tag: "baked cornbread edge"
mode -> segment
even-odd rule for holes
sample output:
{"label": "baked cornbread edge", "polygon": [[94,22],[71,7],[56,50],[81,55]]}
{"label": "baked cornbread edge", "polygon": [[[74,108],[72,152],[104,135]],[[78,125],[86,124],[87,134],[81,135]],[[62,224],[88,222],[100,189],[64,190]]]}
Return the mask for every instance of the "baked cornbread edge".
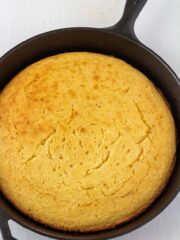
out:
{"label": "baked cornbread edge", "polygon": [[[46,226],[48,226],[51,228],[57,229],[60,230],[72,231],[85,232],[92,232],[104,230],[109,229],[111,229],[117,226],[135,218],[141,214],[143,212],[155,201],[165,188],[169,180],[174,168],[176,159],[174,155],[173,160],[171,166],[171,167],[169,170],[167,177],[161,186],[157,190],[157,194],[153,197],[152,197],[148,203],[147,203],[137,211],[132,214],[126,218],[116,222],[112,224],[108,224],[96,226],[91,226],[83,228],[84,227],[78,228],[74,228],[70,227],[70,228],[58,225],[58,226],[54,224],[49,225],[41,220],[38,219],[28,212],[27,212],[23,209],[18,207],[11,197],[11,196],[6,193],[6,196],[5,196],[16,208],[22,212],[27,216],[28,216],[32,219]],[[171,108],[170,107],[165,97],[161,91],[157,87],[156,89],[159,93],[163,99],[167,107],[171,113],[172,114]],[[175,130],[175,134],[177,135],[176,128]]]}

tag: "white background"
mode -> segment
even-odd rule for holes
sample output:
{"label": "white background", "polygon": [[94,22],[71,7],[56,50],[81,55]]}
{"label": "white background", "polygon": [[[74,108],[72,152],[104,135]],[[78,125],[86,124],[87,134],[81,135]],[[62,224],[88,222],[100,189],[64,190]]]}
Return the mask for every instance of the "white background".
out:
{"label": "white background", "polygon": [[[20,42],[37,34],[47,31],[65,27],[81,26],[96,27],[100,28],[109,26],[115,24],[119,19],[122,14],[125,0],[28,0],[0,0],[0,56]],[[180,29],[179,25],[180,21],[180,0],[149,0],[136,22],[135,31],[139,39],[145,44],[157,53],[169,64],[180,78]],[[178,195],[168,208],[148,224],[135,231],[117,239],[122,240],[180,240],[180,195]],[[10,221],[13,235],[19,240],[46,240],[50,238],[43,237],[24,229],[15,223]]]}

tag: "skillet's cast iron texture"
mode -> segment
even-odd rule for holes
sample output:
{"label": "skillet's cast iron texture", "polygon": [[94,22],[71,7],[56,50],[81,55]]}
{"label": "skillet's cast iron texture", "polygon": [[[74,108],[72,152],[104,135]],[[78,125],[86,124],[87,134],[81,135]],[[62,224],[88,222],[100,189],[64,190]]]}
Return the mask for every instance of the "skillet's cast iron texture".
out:
{"label": "skillet's cast iron texture", "polygon": [[[68,51],[90,51],[113,55],[123,59],[136,67],[150,78],[154,82],[156,86],[162,90],[168,101],[172,110],[176,122],[177,132],[177,139],[180,129],[180,84],[179,80],[175,74],[165,62],[152,51],[139,42],[134,33],[134,24],[136,19],[147,0],[127,0],[123,16],[121,20],[114,26],[106,29],[78,28],[65,29],[53,31],[39,35],[22,43],[11,50],[0,59],[0,88],[1,90],[15,74],[30,64],[42,58],[55,54]],[[13,239],[10,232],[7,220],[12,219],[16,221],[20,224],[31,230],[50,237],[58,239],[106,239],[125,234],[139,227],[152,219],[166,207],[176,195],[180,188],[180,150],[178,145],[177,149],[175,169],[169,182],[165,190],[150,208],[134,220],[110,230],[85,234],[60,231],[48,228],[29,219],[14,208],[1,194],[0,197],[0,225],[4,240],[9,240]]]}

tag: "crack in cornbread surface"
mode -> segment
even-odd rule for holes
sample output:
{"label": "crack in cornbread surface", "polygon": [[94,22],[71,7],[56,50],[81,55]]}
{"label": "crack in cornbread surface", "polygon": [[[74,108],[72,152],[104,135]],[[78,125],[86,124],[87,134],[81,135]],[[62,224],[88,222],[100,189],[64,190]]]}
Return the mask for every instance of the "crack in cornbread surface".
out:
{"label": "crack in cornbread surface", "polygon": [[112,227],[134,217],[149,205],[157,197],[164,187],[172,170],[176,146],[174,122],[170,111],[162,97],[151,82],[140,72],[123,61],[109,56],[92,53],[81,52],[61,54],[47,58],[33,64],[16,75],[0,94],[0,189],[11,202],[19,209],[34,219],[50,226],[61,229],[85,231],[96,230]]}

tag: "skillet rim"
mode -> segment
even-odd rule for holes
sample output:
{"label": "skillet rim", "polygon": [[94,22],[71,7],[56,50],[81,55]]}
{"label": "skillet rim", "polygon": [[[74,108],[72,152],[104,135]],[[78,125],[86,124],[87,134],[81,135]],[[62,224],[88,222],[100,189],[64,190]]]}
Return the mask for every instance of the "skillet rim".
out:
{"label": "skillet rim", "polygon": [[[146,217],[143,223],[137,223],[136,219],[129,222],[133,222],[133,226],[129,226],[129,230],[121,230],[121,233],[118,233],[122,224],[113,229],[100,231],[87,234],[62,231],[55,230],[52,228],[47,228],[43,225],[36,222],[28,218],[13,207],[14,206],[9,205],[9,202],[6,203],[6,198],[0,196],[0,208],[4,210],[12,218],[8,218],[13,220],[22,226],[30,230],[35,232],[52,238],[67,239],[105,239],[112,238],[126,234],[144,225],[149,222],[153,219],[167,207],[172,201],[176,197],[180,190],[180,186],[176,188],[163,206],[158,208],[159,209],[155,213],[151,214],[153,216]],[[157,54],[149,48],[140,42],[134,40],[127,37],[122,34],[114,32],[110,29],[93,28],[81,27],[75,27],[71,28],[66,28],[49,31],[35,36],[28,39],[22,42],[11,49],[0,58],[0,65],[8,58],[19,49],[28,44],[32,44],[37,40],[44,38],[48,38],[49,36],[59,34],[63,34],[64,32],[75,31],[78,33],[78,31],[83,31],[88,32],[86,31],[94,32],[103,33],[121,38],[132,43],[136,45],[149,54],[164,66],[169,72],[180,89],[180,81],[177,75],[167,63]],[[176,168],[177,164],[176,162],[174,169]],[[168,183],[166,188],[164,189],[168,188]],[[154,203],[156,205],[156,199]],[[144,212],[148,212],[148,208],[147,210]]]}

